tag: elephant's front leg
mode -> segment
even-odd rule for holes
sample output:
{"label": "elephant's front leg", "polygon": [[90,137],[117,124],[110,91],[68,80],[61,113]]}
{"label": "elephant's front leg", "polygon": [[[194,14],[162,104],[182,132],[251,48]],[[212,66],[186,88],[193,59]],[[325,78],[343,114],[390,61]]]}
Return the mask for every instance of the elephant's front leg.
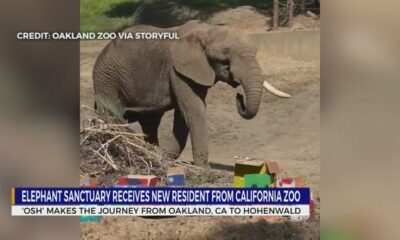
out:
{"label": "elephant's front leg", "polygon": [[193,156],[194,164],[204,168],[208,168],[208,135],[206,121],[206,114],[205,97],[207,92],[207,88],[191,82],[187,79],[181,79],[179,76],[171,80],[173,89],[179,109],[182,114],[190,133],[193,152]]}

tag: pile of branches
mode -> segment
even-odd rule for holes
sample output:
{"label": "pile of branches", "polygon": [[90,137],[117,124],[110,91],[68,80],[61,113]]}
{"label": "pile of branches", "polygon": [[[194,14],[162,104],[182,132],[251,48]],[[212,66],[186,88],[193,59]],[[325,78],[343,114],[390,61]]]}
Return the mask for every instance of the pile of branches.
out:
{"label": "pile of branches", "polygon": [[96,123],[88,127],[83,127],[80,132],[80,142],[82,162],[81,165],[81,170],[83,173],[98,174],[102,172],[119,171],[125,169],[129,169],[135,172],[143,174],[151,174],[155,168],[160,168],[162,161],[162,155],[156,151],[154,147],[146,143],[143,139],[143,135],[132,131],[127,124],[106,124],[104,123],[96,124],[97,120],[92,120],[91,123]]}
{"label": "pile of branches", "polygon": [[178,165],[184,167],[189,174],[194,175],[199,175],[205,172],[200,168],[196,167],[185,161],[174,161],[163,157],[161,150],[154,146],[145,142],[143,134],[134,132],[129,126],[129,124],[118,124],[111,121],[98,118],[90,120],[88,124],[82,124],[80,131],[80,154],[81,160],[80,167],[81,175],[97,175],[100,185],[106,186],[110,186],[115,179],[122,175],[131,174],[156,175],[161,180],[165,179],[166,173],[168,167]]}

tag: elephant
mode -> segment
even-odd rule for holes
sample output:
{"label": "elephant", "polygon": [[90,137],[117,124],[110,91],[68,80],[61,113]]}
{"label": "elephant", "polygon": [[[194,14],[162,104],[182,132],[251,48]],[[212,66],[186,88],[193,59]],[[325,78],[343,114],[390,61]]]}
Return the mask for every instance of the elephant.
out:
{"label": "elephant", "polygon": [[256,48],[246,36],[225,26],[215,26],[192,20],[180,26],[169,28],[160,28],[144,25],[137,25],[124,30],[131,33],[142,32],[177,32],[179,40],[138,40],[116,39],[110,41],[100,53],[95,63],[93,71],[93,79],[95,96],[105,96],[113,102],[123,117],[130,123],[138,121],[146,137],[145,140],[158,146],[158,128],[163,115],[166,111],[174,110],[173,126],[168,137],[167,146],[161,146],[166,157],[173,159],[177,159],[185,147],[189,132],[191,141],[194,165],[209,169],[208,160],[208,141],[205,99],[209,88],[219,81],[225,82],[234,88],[242,86],[245,94],[236,94],[236,103],[238,112],[243,119],[251,119],[257,115],[263,91],[263,86],[272,93],[283,98],[291,96],[276,89],[267,82],[256,59]]}

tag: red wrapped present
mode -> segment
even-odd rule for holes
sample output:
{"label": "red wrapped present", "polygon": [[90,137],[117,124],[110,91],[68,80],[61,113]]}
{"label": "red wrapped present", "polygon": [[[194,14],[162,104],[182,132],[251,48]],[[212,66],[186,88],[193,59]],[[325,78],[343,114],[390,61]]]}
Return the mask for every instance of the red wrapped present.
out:
{"label": "red wrapped present", "polygon": [[305,187],[305,181],[304,177],[300,176],[301,177],[291,178],[283,178],[278,181],[278,183],[277,187],[286,188],[301,188]]}
{"label": "red wrapped present", "polygon": [[155,187],[157,183],[157,177],[152,175],[127,175],[119,178],[117,184],[125,186],[126,185],[140,187]]}

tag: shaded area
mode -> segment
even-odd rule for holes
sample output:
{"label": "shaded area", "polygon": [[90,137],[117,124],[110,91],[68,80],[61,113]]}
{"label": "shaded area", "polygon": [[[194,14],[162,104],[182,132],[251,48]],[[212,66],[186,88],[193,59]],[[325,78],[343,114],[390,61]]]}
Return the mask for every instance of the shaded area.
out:
{"label": "shaded area", "polygon": [[[132,25],[143,24],[166,28],[167,27],[172,27],[180,25],[190,20],[199,20],[209,22],[213,24],[227,24],[225,21],[215,22],[215,18],[216,14],[225,13],[225,19],[229,21],[235,18],[234,13],[230,14],[226,14],[226,11],[238,10],[240,8],[244,11],[254,11],[253,17],[257,14],[269,18],[271,15],[271,11],[265,9],[271,9],[272,5],[272,0],[262,1],[257,0],[253,1],[223,0],[225,1],[200,0],[196,1],[180,0],[169,1],[153,0],[151,1],[146,1],[138,7],[132,19]],[[236,19],[235,22],[240,22],[240,19]]]}
{"label": "shaded area", "polygon": [[141,3],[142,2],[136,2],[126,1],[128,2],[123,2],[111,5],[111,7],[107,12],[106,10],[105,15],[112,18],[119,17],[129,17],[133,15],[137,8]]}
{"label": "shaded area", "polygon": [[80,0],[80,30],[83,32],[99,32],[112,32],[127,27],[131,21],[131,17],[135,11],[138,6],[144,1],[142,0]]}
{"label": "shaded area", "polygon": [[155,219],[135,217],[105,217],[101,223],[88,223],[80,225],[81,235],[81,239],[107,239],[111,240],[124,239],[152,239],[209,240],[264,240],[268,239],[275,240],[315,240],[319,239],[319,221],[313,221],[291,222],[286,221],[271,223],[261,220],[253,223],[250,217],[187,217],[165,218]]}
{"label": "shaded area", "polygon": [[264,220],[260,220],[256,222],[250,222],[234,224],[222,225],[219,226],[214,230],[208,233],[207,239],[222,240],[236,240],[240,239],[253,240],[265,239],[284,240],[288,240],[319,239],[319,229],[317,228],[310,227],[311,222],[287,222],[269,223]]}
{"label": "shaded area", "polygon": [[228,8],[232,8],[244,5],[252,6],[257,8],[266,9],[271,7],[273,2],[273,0],[176,0],[172,1],[174,2],[186,5],[193,8],[201,8],[218,9],[220,10]]}
{"label": "shaded area", "polygon": [[214,163],[210,162],[209,164],[212,169],[221,170],[225,171],[234,172],[235,167],[233,166],[228,165],[219,163]]}

